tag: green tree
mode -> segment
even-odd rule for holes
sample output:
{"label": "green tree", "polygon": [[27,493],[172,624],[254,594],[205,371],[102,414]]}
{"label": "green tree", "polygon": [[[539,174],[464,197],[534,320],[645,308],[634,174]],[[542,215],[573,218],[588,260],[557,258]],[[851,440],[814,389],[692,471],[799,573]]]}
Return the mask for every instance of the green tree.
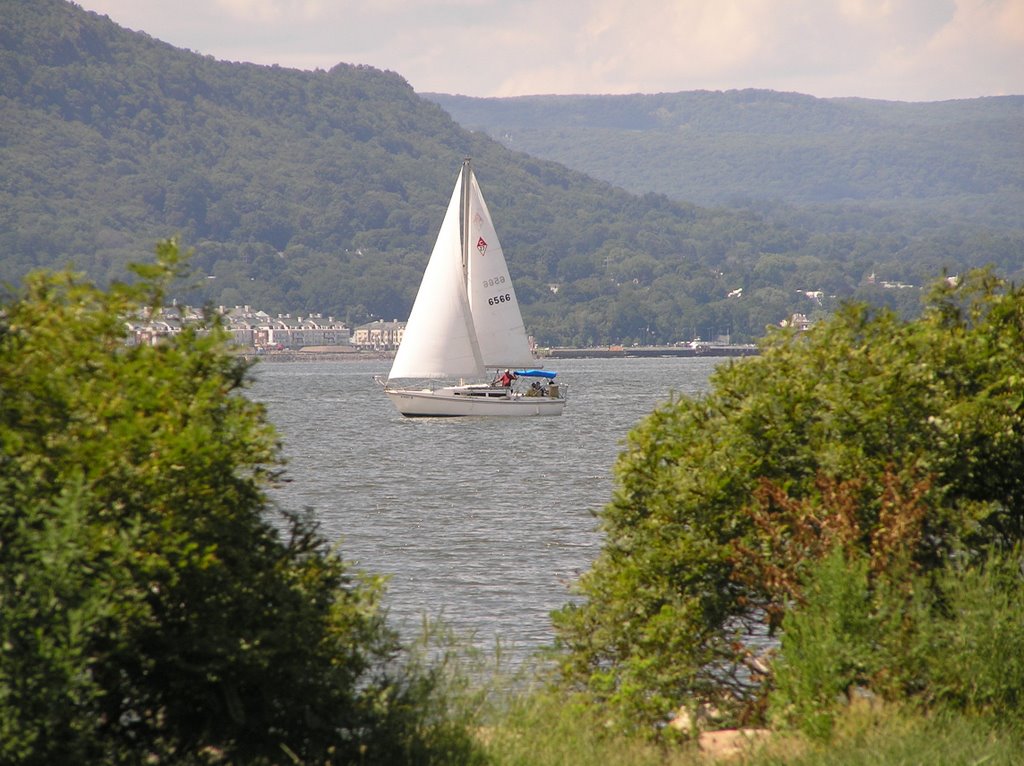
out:
{"label": "green tree", "polygon": [[[165,292],[182,265],[175,242],[164,242],[154,266],[136,267],[140,280],[103,291],[69,273],[33,273],[0,311],[0,761],[7,763],[128,763],[431,762],[442,722],[432,722],[417,701],[430,690],[430,671],[401,671],[402,648],[380,609],[381,580],[356,574],[326,545],[308,514],[277,512],[266,491],[283,468],[276,435],[261,406],[244,397],[248,365],[229,352],[224,332],[212,319],[209,328],[190,328],[160,346],[128,346],[124,320],[161,306]],[[455,735],[446,739],[446,763],[471,750]]]}
{"label": "green tree", "polygon": [[[581,601],[555,614],[565,679],[633,724],[656,722],[686,699],[709,700],[740,715],[755,713],[767,687],[753,649],[778,618],[770,607],[787,604],[766,580],[748,577],[743,551],[768,552],[793,545],[792,525],[755,523],[759,487],[776,487],[781,501],[763,506],[765,519],[783,519],[778,509],[802,502],[820,522],[846,507],[851,521],[844,539],[871,556],[887,538],[893,508],[921,508],[921,519],[898,538],[910,561],[905,571],[936,569],[952,554],[970,559],[991,544],[1010,545],[1024,537],[1024,305],[1024,289],[1012,287],[984,271],[934,286],[920,319],[905,322],[891,312],[852,304],[805,334],[777,331],[763,342],[761,357],[720,367],[712,377],[710,393],[700,398],[676,398],[655,410],[631,434],[616,466],[617,490],[600,517],[606,541],[598,558],[578,584]],[[837,503],[836,487],[851,495]]]}

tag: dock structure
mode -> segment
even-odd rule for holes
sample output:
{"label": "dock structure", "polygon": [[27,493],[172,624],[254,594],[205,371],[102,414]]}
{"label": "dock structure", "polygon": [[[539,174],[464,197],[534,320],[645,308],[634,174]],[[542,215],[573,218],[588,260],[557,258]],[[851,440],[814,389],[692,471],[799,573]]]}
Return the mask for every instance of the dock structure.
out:
{"label": "dock structure", "polygon": [[584,348],[555,347],[548,350],[544,354],[547,358],[558,359],[589,358],[627,358],[650,357],[737,357],[756,356],[760,353],[757,345],[703,345],[696,348],[688,344],[679,346],[619,346]]}

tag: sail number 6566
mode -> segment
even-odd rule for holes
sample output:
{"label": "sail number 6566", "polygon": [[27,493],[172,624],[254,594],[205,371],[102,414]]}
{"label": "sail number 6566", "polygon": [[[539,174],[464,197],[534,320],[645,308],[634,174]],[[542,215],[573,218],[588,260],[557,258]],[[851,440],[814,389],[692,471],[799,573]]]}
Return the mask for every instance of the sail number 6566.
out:
{"label": "sail number 6566", "polygon": [[492,306],[511,301],[511,295],[508,293],[496,296],[495,296],[488,299],[488,304]]}

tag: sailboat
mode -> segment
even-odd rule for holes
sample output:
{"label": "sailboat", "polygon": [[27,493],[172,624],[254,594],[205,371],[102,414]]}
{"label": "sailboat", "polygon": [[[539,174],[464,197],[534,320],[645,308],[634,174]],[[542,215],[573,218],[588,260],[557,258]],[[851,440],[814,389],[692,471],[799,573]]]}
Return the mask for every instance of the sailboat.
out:
{"label": "sailboat", "polygon": [[[468,158],[461,169],[384,389],[394,405],[403,416],[522,416],[561,415],[565,405],[565,387],[554,381],[556,374],[536,367],[507,265],[488,210]],[[504,372],[516,382],[503,386],[498,377]],[[427,387],[416,387],[416,382],[431,381]]]}

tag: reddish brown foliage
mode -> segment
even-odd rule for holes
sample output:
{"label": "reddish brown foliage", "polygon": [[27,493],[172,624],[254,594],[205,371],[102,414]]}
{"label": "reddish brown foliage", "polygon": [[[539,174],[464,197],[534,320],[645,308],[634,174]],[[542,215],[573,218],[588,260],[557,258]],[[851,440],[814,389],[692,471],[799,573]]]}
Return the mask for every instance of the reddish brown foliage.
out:
{"label": "reddish brown foliage", "polygon": [[849,557],[868,555],[871,575],[876,576],[898,565],[914,566],[913,561],[922,537],[922,527],[927,507],[925,496],[931,485],[930,479],[907,478],[890,469],[883,473],[881,491],[873,498],[863,490],[864,482],[858,479],[842,481],[823,475],[818,476],[815,495],[794,499],[779,485],[763,478],[754,493],[752,504],[744,509],[754,524],[754,533],[748,541],[734,541],[733,579],[749,587],[752,596],[765,611],[772,630],[780,624],[788,604],[803,602],[803,579],[808,569],[838,547]]}

